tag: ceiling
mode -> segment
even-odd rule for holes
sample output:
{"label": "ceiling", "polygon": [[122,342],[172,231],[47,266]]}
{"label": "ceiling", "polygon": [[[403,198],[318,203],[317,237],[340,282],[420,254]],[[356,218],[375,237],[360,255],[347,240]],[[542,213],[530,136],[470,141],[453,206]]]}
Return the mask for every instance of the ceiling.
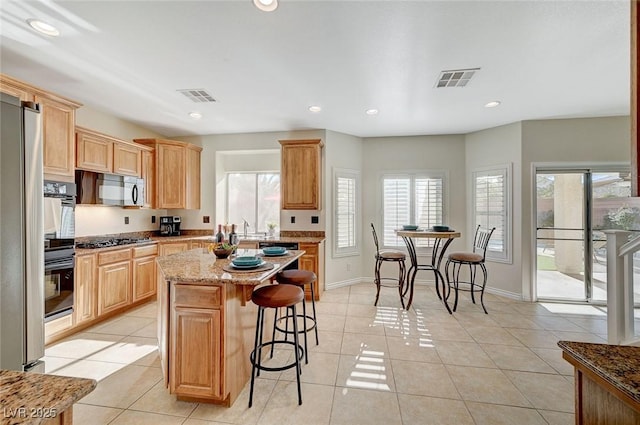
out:
{"label": "ceiling", "polygon": [[[518,121],[532,119],[629,115],[630,48],[629,1],[621,1],[367,1],[325,1],[281,0],[277,11],[269,13],[256,10],[251,0],[215,1],[0,1],[0,71],[9,75],[169,136],[319,129],[327,129],[363,137],[466,133]],[[435,88],[441,70],[480,68],[466,87]],[[54,38],[34,33],[24,20],[36,17],[56,26],[62,34]],[[217,101],[213,103],[192,103],[179,89],[206,89]],[[503,102],[496,109],[483,106],[492,100]],[[199,111],[203,118],[194,121],[187,113]],[[376,116],[364,114],[369,107],[380,110]],[[314,104],[323,110],[314,114],[307,109]]]}

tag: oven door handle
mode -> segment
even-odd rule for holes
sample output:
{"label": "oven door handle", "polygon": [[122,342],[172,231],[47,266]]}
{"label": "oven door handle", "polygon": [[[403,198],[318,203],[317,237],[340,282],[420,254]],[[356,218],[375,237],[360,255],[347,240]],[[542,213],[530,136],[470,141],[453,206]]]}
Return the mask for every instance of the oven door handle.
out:
{"label": "oven door handle", "polygon": [[71,270],[74,266],[75,261],[74,259],[71,259],[63,261],[49,263],[45,263],[45,271],[50,271],[67,269],[71,268]]}

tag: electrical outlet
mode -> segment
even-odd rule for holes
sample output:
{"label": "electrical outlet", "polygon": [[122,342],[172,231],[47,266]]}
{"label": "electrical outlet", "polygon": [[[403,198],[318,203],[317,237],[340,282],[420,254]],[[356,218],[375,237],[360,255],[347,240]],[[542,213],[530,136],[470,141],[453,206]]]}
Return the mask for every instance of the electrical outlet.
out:
{"label": "electrical outlet", "polygon": [[130,217],[126,216],[124,218],[124,224],[129,224],[129,218]]}
{"label": "electrical outlet", "polygon": [[290,219],[290,221],[293,225],[295,222],[295,216],[291,216]]}
{"label": "electrical outlet", "polygon": [[210,216],[203,216],[203,223],[210,223]]}
{"label": "electrical outlet", "polygon": [[314,224],[318,224],[319,222],[319,216],[311,216],[311,223]]}
{"label": "electrical outlet", "polygon": [[152,224],[156,223],[156,216],[154,215],[152,216],[151,217],[151,222]]}

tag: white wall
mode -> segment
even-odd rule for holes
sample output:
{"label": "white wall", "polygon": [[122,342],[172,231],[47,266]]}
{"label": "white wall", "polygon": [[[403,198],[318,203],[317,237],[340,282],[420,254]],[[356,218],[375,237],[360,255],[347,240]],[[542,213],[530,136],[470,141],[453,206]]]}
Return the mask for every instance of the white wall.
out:
{"label": "white wall", "polygon": [[[334,186],[333,175],[335,169],[347,169],[359,172],[361,189],[363,182],[362,168],[363,160],[363,143],[361,138],[327,130],[324,149],[324,175],[323,183],[326,231],[325,253],[326,261],[326,270],[325,279],[328,287],[357,283],[363,275],[362,262],[363,243],[369,239],[363,238],[362,226],[358,227],[357,244],[360,248],[359,254],[345,257],[333,257],[334,237],[333,233],[334,213]],[[360,194],[359,205],[362,206],[362,188]]]}
{"label": "white wall", "polygon": [[[446,188],[448,201],[446,207],[448,220],[447,224],[455,229],[464,229],[466,225],[465,172],[465,139],[463,135],[444,135],[442,136],[423,136],[376,138],[364,138],[363,143],[363,214],[362,218],[363,250],[363,276],[372,281],[375,263],[374,259],[375,249],[371,233],[370,223],[373,222],[379,234],[382,222],[380,183],[381,175],[387,171],[412,170],[442,170],[447,172]],[[451,250],[458,250],[466,246],[466,236],[463,230],[462,238],[455,240],[449,248]],[[417,275],[417,280],[433,280],[432,273],[422,272]],[[398,272],[393,270],[388,275]]]}
{"label": "white wall", "polygon": [[628,117],[612,117],[526,121],[522,121],[522,183],[521,187],[522,207],[522,293],[524,299],[531,299],[531,287],[535,264],[532,264],[532,246],[535,235],[532,231],[532,217],[533,205],[532,196],[534,181],[532,168],[535,163],[557,163],[594,164],[630,162],[630,121]]}
{"label": "white wall", "polygon": [[[167,215],[167,210],[131,209],[126,209],[115,207],[89,205],[77,205],[76,210],[76,237],[95,236],[110,234],[155,230],[159,230],[159,219],[155,223],[151,223],[151,216],[157,216]],[[132,123],[118,118],[87,106],[83,106],[76,111],[76,124],[80,126],[118,138],[130,141],[135,138],[163,138],[164,136]],[[129,225],[124,224],[125,217],[129,217]]]}
{"label": "white wall", "polygon": [[512,219],[512,236],[511,240],[512,258],[512,264],[487,261],[488,277],[487,289],[504,295],[519,298],[521,294],[522,240],[521,230],[522,226],[521,170],[522,166],[521,161],[521,123],[516,123],[471,133],[465,136],[466,166],[466,183],[467,221],[465,229],[468,236],[466,250],[471,250],[475,229],[472,223],[473,215],[472,192],[473,183],[472,178],[472,172],[478,168],[497,165],[512,164],[512,190],[511,196]]}
{"label": "white wall", "polygon": [[[213,229],[214,223],[204,224],[201,217],[208,214],[216,222],[220,221],[223,213],[223,197],[220,191],[224,184],[223,159],[217,154],[221,152],[227,153],[245,151],[245,152],[271,150],[281,150],[278,140],[295,139],[325,139],[325,130],[306,130],[304,131],[230,134],[197,136],[172,138],[202,146],[203,150],[201,156],[201,210],[170,210],[170,214],[180,215],[183,219],[183,227],[189,229]],[[280,230],[325,230],[324,215],[324,210],[319,211],[281,211]],[[316,225],[311,225],[311,215],[320,215],[320,222]],[[296,216],[296,224],[290,223],[290,216]]]}

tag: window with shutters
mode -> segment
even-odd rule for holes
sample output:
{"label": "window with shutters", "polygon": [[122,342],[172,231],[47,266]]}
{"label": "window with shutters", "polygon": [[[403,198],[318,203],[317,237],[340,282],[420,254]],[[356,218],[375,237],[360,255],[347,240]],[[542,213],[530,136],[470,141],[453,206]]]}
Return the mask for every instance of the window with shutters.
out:
{"label": "window with shutters", "polygon": [[510,194],[511,168],[509,164],[487,168],[477,169],[472,172],[472,203],[474,208],[473,221],[473,230],[479,225],[486,228],[496,228],[489,242],[486,259],[495,261],[511,263],[511,251],[510,247],[511,241]]}
{"label": "window with shutters", "polygon": [[335,169],[334,172],[334,248],[333,253],[335,257],[359,254],[358,237],[358,218],[357,213],[358,207],[359,173],[356,171],[340,169]]}
{"label": "window with shutters", "polygon": [[[384,247],[404,247],[404,241],[395,235],[395,230],[407,224],[414,224],[422,228],[429,228],[435,225],[440,225],[446,223],[445,208],[445,174],[441,172],[424,172],[404,174],[383,174],[382,183],[383,235],[382,239]],[[433,245],[432,239],[416,239],[416,244],[419,248]]]}

